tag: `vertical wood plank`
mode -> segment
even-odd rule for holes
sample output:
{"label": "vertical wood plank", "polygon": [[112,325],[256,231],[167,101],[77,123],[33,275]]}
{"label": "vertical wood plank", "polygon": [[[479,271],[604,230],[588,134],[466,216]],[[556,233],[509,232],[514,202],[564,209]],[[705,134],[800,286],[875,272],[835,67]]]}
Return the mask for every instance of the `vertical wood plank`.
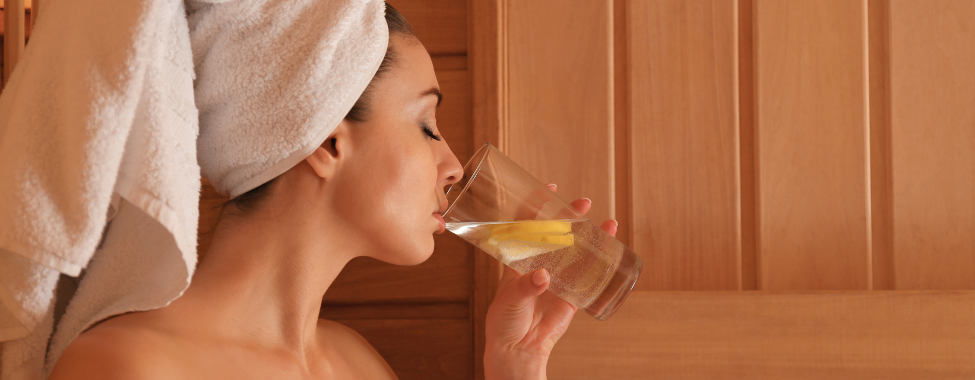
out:
{"label": "vertical wood plank", "polygon": [[3,36],[4,60],[4,71],[3,75],[4,83],[8,82],[11,74],[25,47],[25,12],[23,0],[4,0],[4,32]]}
{"label": "vertical wood plank", "polygon": [[[506,136],[507,132],[506,99],[505,87],[507,82],[506,57],[506,9],[505,0],[468,0],[468,62],[471,80],[471,104],[473,143],[474,150],[489,141],[503,151],[507,151]],[[473,379],[484,380],[483,360],[485,344],[485,316],[488,308],[494,297],[500,277],[502,266],[500,262],[485,254],[476,253],[473,258],[473,284],[471,298],[471,318],[473,322],[472,359]]]}
{"label": "vertical wood plank", "polygon": [[891,55],[891,112],[893,179],[893,223],[896,281],[897,289],[975,289],[975,158],[975,2],[968,0],[911,1],[895,0],[890,3]]}
{"label": "vertical wood plank", "polygon": [[734,0],[689,1],[677,0],[646,1],[638,0],[629,2],[628,24],[631,115],[631,142],[634,227],[633,231],[634,251],[645,260],[641,279],[635,286],[639,290],[740,290],[740,260],[739,185],[736,42],[736,18]]}
{"label": "vertical wood plank", "polygon": [[562,0],[532,0],[508,2],[508,58],[509,156],[544,183],[559,184],[559,195],[568,201],[587,196],[594,202],[588,217],[596,223],[613,217],[614,194],[612,31],[611,26],[612,0],[590,0],[574,2],[566,7]]}
{"label": "vertical wood plank", "polygon": [[614,89],[613,120],[615,189],[615,217],[618,222],[616,238],[629,247],[633,247],[633,238],[632,234],[633,222],[631,173],[630,169],[632,160],[630,149],[630,132],[631,128],[630,111],[631,103],[629,95],[630,91],[630,82],[628,66],[627,8],[628,0],[613,0],[613,16],[612,20],[613,38],[613,63]]}
{"label": "vertical wood plank", "polygon": [[773,0],[755,0],[757,128],[759,171],[759,255],[762,290],[783,290],[868,289],[870,282],[870,242],[867,105],[866,50],[866,1],[833,0],[783,1]]}
{"label": "vertical wood plank", "polygon": [[741,211],[741,290],[755,290],[759,289],[757,243],[757,186],[755,152],[755,106],[754,89],[753,4],[753,0],[737,0],[738,35],[739,132]]}
{"label": "vertical wood plank", "polygon": [[870,175],[872,243],[872,290],[894,290],[895,284],[892,239],[892,193],[890,124],[889,49],[889,0],[868,0],[869,89],[870,145]]}

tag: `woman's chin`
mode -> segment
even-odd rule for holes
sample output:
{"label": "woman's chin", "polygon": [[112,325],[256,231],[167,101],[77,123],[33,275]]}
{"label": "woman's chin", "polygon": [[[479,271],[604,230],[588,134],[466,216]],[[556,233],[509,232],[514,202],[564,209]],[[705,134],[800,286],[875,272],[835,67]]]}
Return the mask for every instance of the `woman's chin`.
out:
{"label": "woman's chin", "polygon": [[401,247],[395,251],[389,251],[391,254],[387,256],[387,259],[382,261],[395,265],[408,266],[418,265],[426,261],[432,256],[434,249],[432,235],[429,242],[423,242],[422,244],[418,244],[411,249],[405,250]]}

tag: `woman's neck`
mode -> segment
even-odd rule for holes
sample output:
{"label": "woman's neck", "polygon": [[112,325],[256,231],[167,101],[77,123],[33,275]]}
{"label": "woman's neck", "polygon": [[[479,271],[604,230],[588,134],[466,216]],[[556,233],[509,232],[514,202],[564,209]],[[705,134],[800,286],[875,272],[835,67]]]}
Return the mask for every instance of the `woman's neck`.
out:
{"label": "woman's neck", "polygon": [[340,223],[330,223],[318,213],[318,218],[295,219],[317,213],[295,212],[273,205],[243,220],[234,219],[218,222],[208,251],[198,264],[190,288],[167,309],[192,324],[204,334],[217,334],[222,338],[248,345],[288,350],[306,360],[316,340],[317,324],[322,297],[347,262],[353,258],[355,250],[342,233]]}

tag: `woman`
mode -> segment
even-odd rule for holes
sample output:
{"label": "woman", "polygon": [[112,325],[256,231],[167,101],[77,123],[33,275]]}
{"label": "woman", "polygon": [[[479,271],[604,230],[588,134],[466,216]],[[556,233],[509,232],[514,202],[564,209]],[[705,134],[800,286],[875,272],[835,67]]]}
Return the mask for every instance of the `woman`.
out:
{"label": "woman", "polygon": [[[223,209],[209,248],[184,295],[165,308],[111,317],[82,334],[63,352],[51,375],[50,379],[127,379],[302,378],[371,379],[396,378],[392,370],[363,337],[343,325],[318,318],[321,299],[344,265],[357,256],[369,256],[398,266],[423,263],[433,252],[433,233],[442,233],[445,227],[438,215],[447,207],[443,188],[462,178],[462,166],[438,132],[435,113],[441,97],[430,56],[400,14],[387,5],[386,20],[390,30],[389,44],[381,68],[351,111],[330,136],[312,154],[279,177],[230,201]],[[544,270],[522,276],[508,268],[487,317],[486,379],[544,378],[548,354],[569,323],[576,308],[545,291],[549,278]],[[591,203],[586,198],[573,203],[582,212],[588,211]],[[615,222],[608,221],[603,228],[615,234]]]}

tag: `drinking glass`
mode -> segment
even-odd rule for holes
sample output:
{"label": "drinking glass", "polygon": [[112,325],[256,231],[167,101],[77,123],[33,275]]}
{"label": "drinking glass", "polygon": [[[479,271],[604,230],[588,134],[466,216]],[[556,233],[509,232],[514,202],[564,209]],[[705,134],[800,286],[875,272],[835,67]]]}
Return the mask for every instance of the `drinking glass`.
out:
{"label": "drinking glass", "polygon": [[489,143],[479,149],[465,166],[463,178],[449,188],[446,194],[449,206],[443,216],[448,230],[476,246],[509,267],[523,274],[544,268],[552,275],[548,290],[599,320],[606,320],[617,310],[637,281],[642,268],[642,260],[623,244],[597,226],[526,171]]}

